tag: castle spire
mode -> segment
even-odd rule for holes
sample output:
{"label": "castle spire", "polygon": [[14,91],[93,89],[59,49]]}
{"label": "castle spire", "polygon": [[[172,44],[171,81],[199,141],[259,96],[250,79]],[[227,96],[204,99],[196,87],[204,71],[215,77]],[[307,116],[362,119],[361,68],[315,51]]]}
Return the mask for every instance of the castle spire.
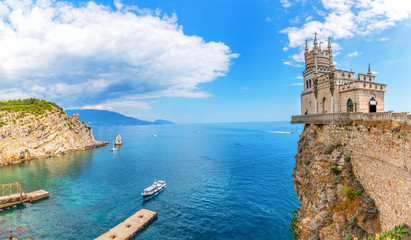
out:
{"label": "castle spire", "polygon": [[317,40],[317,33],[315,32],[314,46],[314,48],[317,48],[318,45]]}
{"label": "castle spire", "polygon": [[306,38],[306,41],[305,52],[308,52],[309,48],[308,50],[308,43]]}
{"label": "castle spire", "polygon": [[331,48],[331,37],[329,37],[328,42],[328,49],[330,61],[330,68],[331,70],[334,69],[335,66],[333,60],[333,56]]}
{"label": "castle spire", "polygon": [[366,74],[371,75],[372,74],[370,64],[369,62],[368,69],[368,73]]}
{"label": "castle spire", "polygon": [[329,36],[328,43],[328,51],[331,52],[331,43],[330,39],[331,39]]}

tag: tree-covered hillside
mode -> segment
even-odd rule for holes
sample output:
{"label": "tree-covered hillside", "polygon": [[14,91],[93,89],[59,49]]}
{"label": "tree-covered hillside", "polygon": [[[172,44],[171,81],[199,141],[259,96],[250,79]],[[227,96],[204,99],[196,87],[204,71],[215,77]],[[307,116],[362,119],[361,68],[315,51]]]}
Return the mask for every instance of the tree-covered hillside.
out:
{"label": "tree-covered hillside", "polygon": [[29,99],[25,99],[21,100],[21,99],[16,100],[0,101],[0,111],[15,112],[19,112],[23,114],[29,113],[37,115],[41,115],[46,113],[46,111],[59,111],[64,114],[64,110],[56,104],[52,102],[41,100],[35,98],[31,98]]}

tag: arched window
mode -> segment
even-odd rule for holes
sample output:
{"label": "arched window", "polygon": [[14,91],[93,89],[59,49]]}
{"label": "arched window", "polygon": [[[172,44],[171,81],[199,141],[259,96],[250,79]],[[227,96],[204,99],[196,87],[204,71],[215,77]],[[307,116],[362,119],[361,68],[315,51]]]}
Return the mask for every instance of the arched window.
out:
{"label": "arched window", "polygon": [[352,100],[350,99],[348,99],[347,104],[347,112],[353,112],[354,110],[354,104]]}
{"label": "arched window", "polygon": [[322,112],[325,113],[326,111],[326,106],[325,108],[326,102],[326,98],[324,97],[322,101]]}
{"label": "arched window", "polygon": [[377,110],[377,102],[374,97],[372,97],[369,102],[369,112],[376,112]]}

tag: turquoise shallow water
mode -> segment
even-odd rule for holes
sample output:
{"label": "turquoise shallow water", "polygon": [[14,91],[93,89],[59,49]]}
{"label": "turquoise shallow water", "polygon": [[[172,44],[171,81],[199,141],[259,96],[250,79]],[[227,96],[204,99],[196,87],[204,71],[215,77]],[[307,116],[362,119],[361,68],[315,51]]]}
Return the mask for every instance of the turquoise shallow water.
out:
{"label": "turquoise shallow water", "polygon": [[[294,157],[297,151],[297,141],[303,126],[292,125],[287,122],[259,123],[195,124],[94,128],[95,139],[113,141],[116,135],[121,134],[124,144],[118,152],[108,152],[112,145],[97,149],[73,153],[61,157],[36,160],[19,165],[0,168],[0,183],[20,182],[26,192],[42,189],[50,192],[50,198],[33,204],[28,203],[24,206],[0,212],[0,238],[5,238],[7,229],[14,228],[16,236],[26,237],[30,234],[38,239],[93,239],[119,223],[143,207],[158,212],[158,219],[136,237],[141,239],[291,239],[291,234],[287,231],[293,210],[299,207],[298,197],[295,193],[291,175],[295,161]],[[143,202],[140,192],[151,184],[155,178],[167,180],[167,189],[147,202]],[[293,131],[295,134],[286,134],[285,131]],[[154,131],[158,137],[151,137]]]}

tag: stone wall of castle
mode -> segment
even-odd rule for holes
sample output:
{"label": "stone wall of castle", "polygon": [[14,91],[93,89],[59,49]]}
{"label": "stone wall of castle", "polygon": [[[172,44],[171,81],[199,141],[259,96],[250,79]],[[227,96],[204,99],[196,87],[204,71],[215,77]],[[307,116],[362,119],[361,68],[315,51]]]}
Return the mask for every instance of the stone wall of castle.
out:
{"label": "stone wall of castle", "polygon": [[365,112],[365,113],[369,112],[369,102],[372,97],[374,97],[378,104],[377,105],[377,112],[383,112],[384,110],[384,92],[378,92],[367,90],[356,89],[354,90],[346,91],[342,91],[338,93],[337,92],[338,97],[337,110],[339,112],[347,112],[347,103],[348,99],[350,99],[357,104],[357,112]]}
{"label": "stone wall of castle", "polygon": [[362,89],[358,89],[342,90],[342,86],[336,86],[334,96],[332,96],[329,83],[324,83],[318,86],[318,95],[317,99],[316,99],[313,91],[304,93],[301,96],[301,114],[303,115],[308,110],[308,114],[314,114],[315,110],[316,100],[317,102],[317,113],[347,112],[347,102],[350,98],[356,105],[356,112],[369,112],[369,102],[372,97],[377,101],[377,112],[384,112],[384,92],[369,90]]}

